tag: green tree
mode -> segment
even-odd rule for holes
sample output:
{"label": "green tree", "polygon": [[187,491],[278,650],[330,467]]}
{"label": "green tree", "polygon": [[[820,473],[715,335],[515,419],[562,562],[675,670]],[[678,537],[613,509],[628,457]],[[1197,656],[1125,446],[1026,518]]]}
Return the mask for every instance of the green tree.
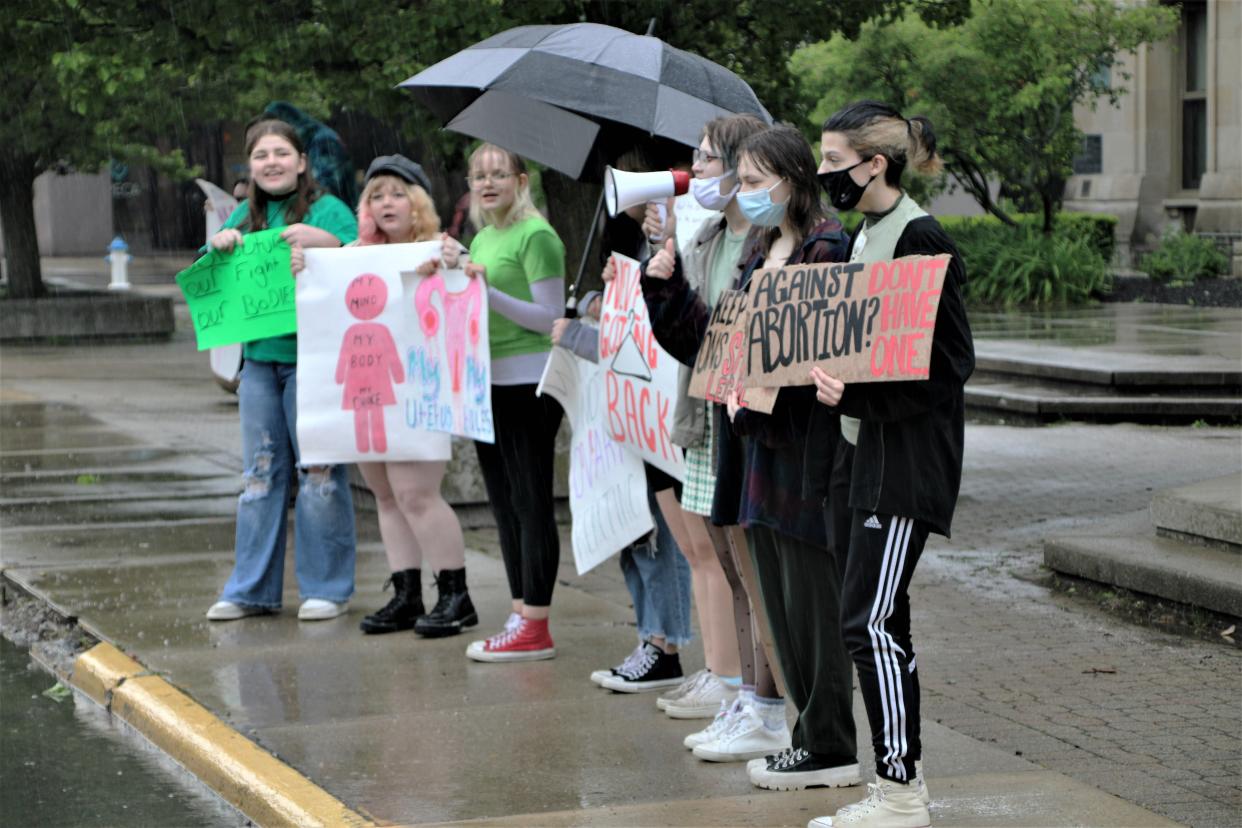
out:
{"label": "green tree", "polygon": [[975,0],[970,17],[959,26],[935,29],[911,18],[889,26],[865,24],[855,42],[839,37],[798,50],[790,65],[817,98],[814,114],[823,118],[850,99],[875,97],[888,100],[908,114],[926,114],[932,119],[949,174],[986,210],[1012,226],[1015,221],[989,195],[990,180],[1042,208],[1044,233],[1050,235],[1054,216],[1060,205],[1065,181],[1082,138],[1072,119],[1075,104],[1096,106],[1100,98],[1116,105],[1130,76],[1121,70],[1120,55],[1170,35],[1176,28],[1177,10],[1157,5],[1130,6],[1107,0]]}

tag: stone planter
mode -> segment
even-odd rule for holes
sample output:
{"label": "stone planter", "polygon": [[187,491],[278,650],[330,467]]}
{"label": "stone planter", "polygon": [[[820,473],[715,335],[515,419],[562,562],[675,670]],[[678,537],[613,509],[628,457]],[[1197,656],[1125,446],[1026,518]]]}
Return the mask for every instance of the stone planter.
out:
{"label": "stone planter", "polygon": [[31,342],[68,342],[86,339],[169,339],[175,328],[172,299],[165,297],[155,297],[136,293],[77,290],[49,287],[49,295],[38,299],[0,299],[0,342],[8,343]]}

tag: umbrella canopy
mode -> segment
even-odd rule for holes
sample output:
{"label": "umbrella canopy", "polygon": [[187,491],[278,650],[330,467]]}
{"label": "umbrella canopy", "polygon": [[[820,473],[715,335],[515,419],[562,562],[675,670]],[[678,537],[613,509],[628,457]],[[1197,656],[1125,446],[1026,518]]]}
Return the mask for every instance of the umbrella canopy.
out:
{"label": "umbrella canopy", "polygon": [[595,23],[521,26],[498,34],[453,55],[401,83],[453,130],[495,143],[574,177],[581,177],[593,150],[608,160],[643,138],[657,138],[697,147],[704,123],[718,116],[749,112],[770,123],[772,119],[745,82],[732,72],[700,56],[670,46],[655,38]]}

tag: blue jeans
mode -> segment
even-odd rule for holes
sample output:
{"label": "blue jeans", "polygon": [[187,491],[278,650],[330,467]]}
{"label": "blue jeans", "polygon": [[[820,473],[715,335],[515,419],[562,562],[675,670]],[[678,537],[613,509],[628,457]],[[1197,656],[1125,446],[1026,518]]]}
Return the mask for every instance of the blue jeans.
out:
{"label": "blue jeans", "polygon": [[687,561],[679,549],[653,495],[649,491],[649,503],[656,527],[654,536],[628,546],[620,552],[620,565],[635,608],[640,641],[662,636],[671,644],[682,646],[691,641],[691,572]]}
{"label": "blue jeans", "polygon": [[[223,591],[222,599],[237,604],[275,609],[281,607],[290,476],[299,456],[296,433],[296,365],[247,360],[242,369],[239,399],[245,486],[239,500],[236,532],[234,569]],[[353,507],[345,466],[336,465],[312,472],[298,467],[299,488],[295,506],[295,568],[301,596],[343,603],[354,592],[355,538]]]}

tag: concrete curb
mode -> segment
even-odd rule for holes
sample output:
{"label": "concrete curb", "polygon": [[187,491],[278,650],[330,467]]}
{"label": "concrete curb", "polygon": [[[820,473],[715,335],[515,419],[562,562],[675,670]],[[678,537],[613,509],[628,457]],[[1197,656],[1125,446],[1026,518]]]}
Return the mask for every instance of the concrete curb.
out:
{"label": "concrete curb", "polygon": [[147,671],[143,666],[106,641],[77,656],[70,683],[136,730],[248,817],[261,826],[347,826],[363,828],[377,824],[347,807],[307,778],[237,732],[164,679]]}

